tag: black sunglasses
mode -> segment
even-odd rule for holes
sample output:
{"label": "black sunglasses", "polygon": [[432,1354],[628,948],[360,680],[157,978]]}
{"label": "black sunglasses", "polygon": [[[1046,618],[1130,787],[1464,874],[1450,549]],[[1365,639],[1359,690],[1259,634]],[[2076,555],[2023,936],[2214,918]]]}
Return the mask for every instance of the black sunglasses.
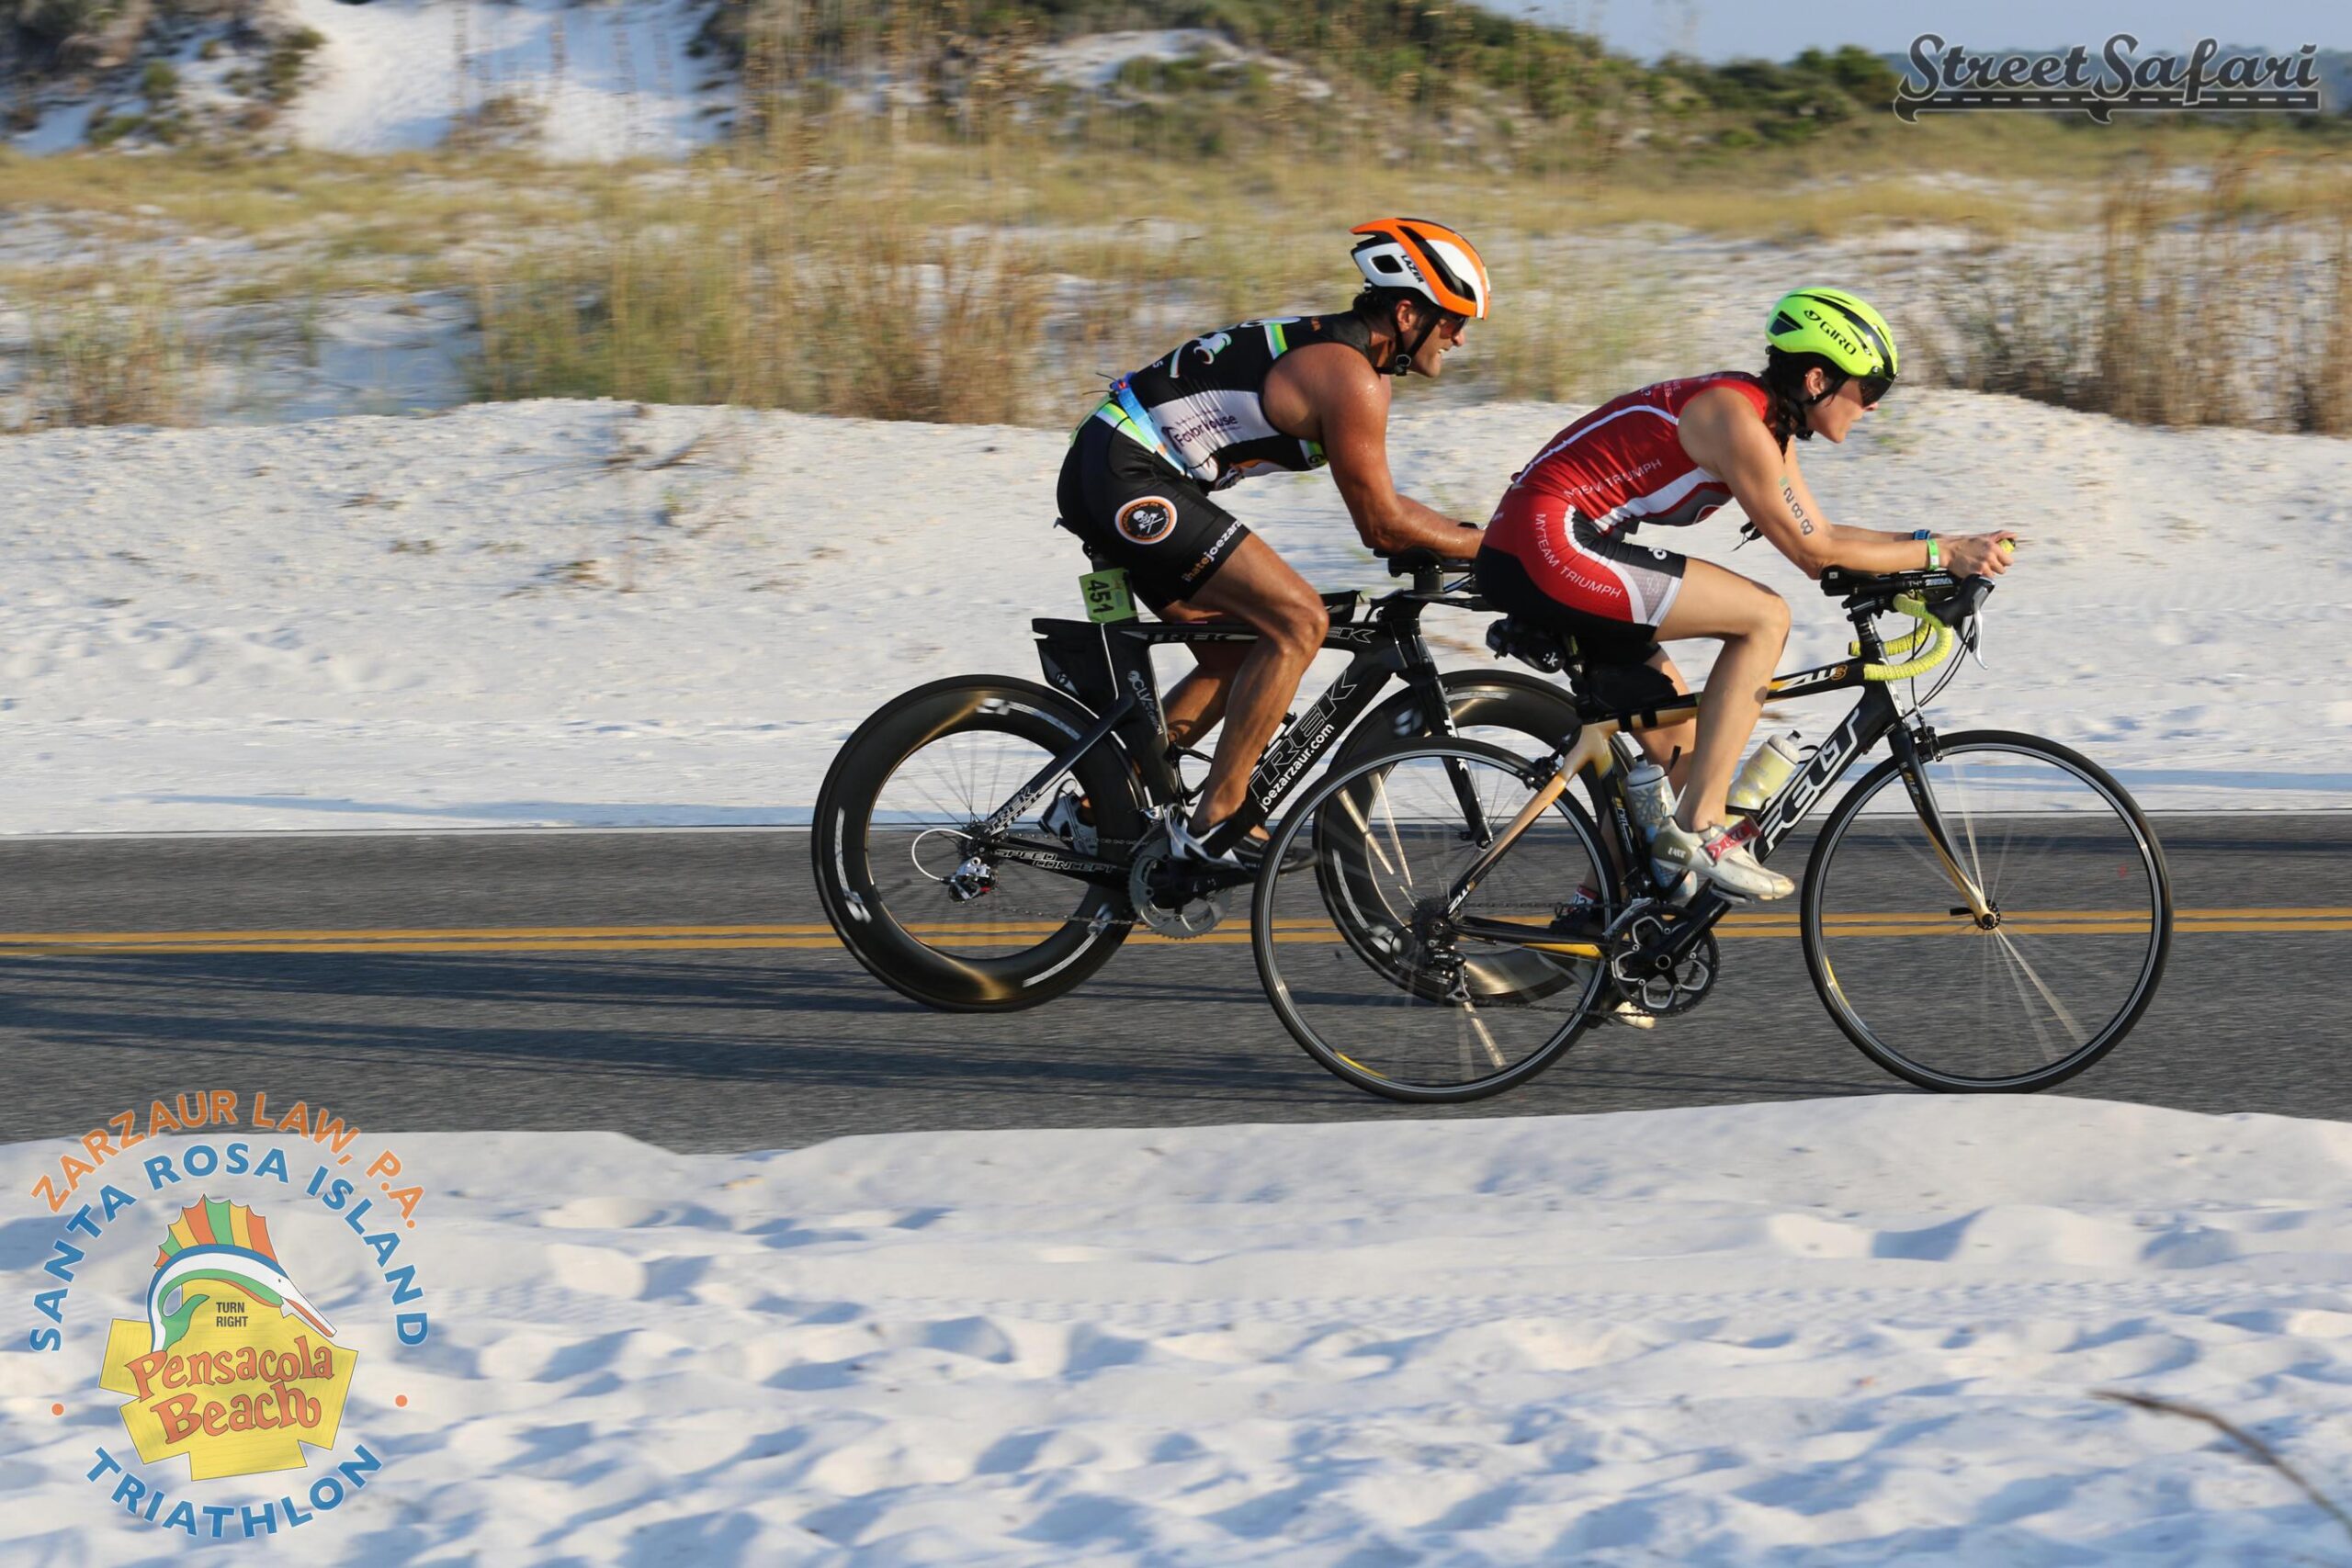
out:
{"label": "black sunglasses", "polygon": [[1866,406],[1878,404],[1886,396],[1895,379],[1893,374],[1883,376],[1871,375],[1856,377],[1863,402]]}

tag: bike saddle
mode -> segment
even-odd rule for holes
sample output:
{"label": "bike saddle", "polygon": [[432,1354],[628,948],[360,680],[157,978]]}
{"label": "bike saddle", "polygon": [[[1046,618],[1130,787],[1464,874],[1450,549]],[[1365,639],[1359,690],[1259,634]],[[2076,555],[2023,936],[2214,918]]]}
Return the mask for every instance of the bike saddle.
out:
{"label": "bike saddle", "polygon": [[1544,673],[1558,673],[1577,657],[1574,640],[1556,631],[1508,615],[1490,624],[1486,634],[1486,645],[1498,658],[1515,659]]}

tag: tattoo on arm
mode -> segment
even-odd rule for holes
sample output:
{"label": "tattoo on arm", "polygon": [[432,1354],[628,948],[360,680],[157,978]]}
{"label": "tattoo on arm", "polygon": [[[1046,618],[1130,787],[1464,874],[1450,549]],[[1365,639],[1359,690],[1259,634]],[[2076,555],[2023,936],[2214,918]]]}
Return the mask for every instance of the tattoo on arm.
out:
{"label": "tattoo on arm", "polygon": [[1815,525],[1796,497],[1792,484],[1784,479],[1783,483],[1783,492],[1784,500],[1798,524],[1802,534],[1811,536],[1815,531]]}

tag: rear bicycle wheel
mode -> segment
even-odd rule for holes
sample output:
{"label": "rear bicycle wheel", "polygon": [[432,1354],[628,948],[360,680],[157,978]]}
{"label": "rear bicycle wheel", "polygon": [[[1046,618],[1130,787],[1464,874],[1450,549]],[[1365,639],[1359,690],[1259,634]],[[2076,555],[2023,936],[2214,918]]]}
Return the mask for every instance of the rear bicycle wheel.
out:
{"label": "rear bicycle wheel", "polygon": [[[872,975],[914,1000],[945,1010],[1014,1010],[1065,995],[1098,970],[1124,941],[1128,929],[1125,893],[1035,866],[993,859],[973,829],[1090,727],[1092,718],[1048,689],[1010,677],[974,677],[936,682],[898,697],[864,724],[842,747],[820,793],[811,848],[820,903],[845,946]],[[1124,755],[1107,742],[1085,753],[1067,778],[999,837],[1053,851],[1124,859],[1142,829]],[[1081,798],[1085,821],[1059,835],[1041,819],[1064,792]]]}
{"label": "rear bicycle wheel", "polygon": [[1961,865],[1995,909],[1991,925],[1975,920],[1928,835],[1893,758],[1870,772],[1834,809],[1812,854],[1800,903],[1804,956],[1815,987],[1841,1029],[1872,1061],[1917,1086],[1947,1092],[2027,1092],[2053,1086],[2089,1067],[2125,1036],[2153,998],[2167,956],[2174,915],[2168,873],[2151,827],[2123,788],[2090,761],[2056,743],[2012,732],[1977,731],[1944,737],[1920,773]]}
{"label": "rear bicycle wheel", "polygon": [[[1414,742],[1335,770],[1305,796],[1276,830],[1252,903],[1252,945],[1261,980],[1279,1018],[1310,1056],[1338,1077],[1369,1092],[1409,1103],[1449,1103],[1485,1098],[1526,1081],[1559,1057],[1588,1021],[1607,978],[1597,945],[1566,928],[1566,908],[1578,886],[1609,887],[1597,836],[1581,809],[1563,793],[1534,820],[1458,908],[1447,897],[1457,877],[1550,782],[1551,773],[1498,747],[1464,739]],[[1317,847],[1311,863],[1283,871],[1283,855],[1303,834]],[[1557,942],[1550,951],[1525,945],[1530,940]]]}

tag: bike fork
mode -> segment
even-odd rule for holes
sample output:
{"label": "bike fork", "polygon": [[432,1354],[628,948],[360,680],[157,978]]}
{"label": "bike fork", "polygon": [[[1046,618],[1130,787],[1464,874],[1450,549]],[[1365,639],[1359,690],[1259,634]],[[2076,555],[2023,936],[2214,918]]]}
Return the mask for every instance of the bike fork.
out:
{"label": "bike fork", "polygon": [[[1433,660],[1410,663],[1404,673],[1408,683],[1429,715],[1432,733],[1449,739],[1458,738],[1459,732],[1453,719],[1440,673]],[[1467,768],[1458,760],[1448,759],[1443,765],[1457,803],[1465,818],[1464,840],[1483,849],[1492,843],[1493,834],[1480,801],[1471,784]]]}
{"label": "bike fork", "polygon": [[1932,738],[1928,748],[1921,748],[1910,728],[1898,726],[1890,735],[1890,746],[1901,762],[1901,775],[1928,840],[1951,882],[1964,902],[1965,909],[1982,926],[1990,926],[1992,916],[1991,903],[1980,886],[1962,867],[1941,812],[1924,771],[1926,763],[1932,759]]}

